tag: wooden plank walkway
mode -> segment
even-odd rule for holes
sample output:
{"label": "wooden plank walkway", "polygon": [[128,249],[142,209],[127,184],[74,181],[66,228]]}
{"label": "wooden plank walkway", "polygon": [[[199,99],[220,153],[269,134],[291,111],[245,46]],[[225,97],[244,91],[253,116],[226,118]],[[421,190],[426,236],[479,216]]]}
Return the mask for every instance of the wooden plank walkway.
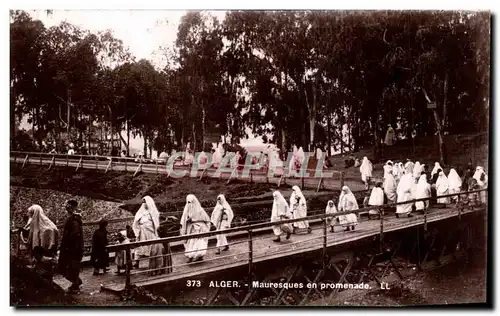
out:
{"label": "wooden plank walkway", "polygon": [[[141,261],[140,268],[132,270],[131,281],[138,286],[145,286],[164,283],[189,277],[193,278],[212,272],[220,272],[227,269],[248,265],[248,239],[244,237],[229,240],[231,246],[229,251],[216,256],[214,247],[209,248],[203,262],[188,263],[182,251],[173,251],[172,257],[173,265],[173,273],[153,277],[141,272],[147,270],[148,260]],[[294,235],[288,240],[282,239],[281,243],[272,242],[273,236],[271,232],[253,238],[253,262],[256,264],[293,255],[305,254],[322,248],[323,229],[322,225],[314,225],[312,234]],[[335,233],[327,232],[327,246],[331,248],[335,247],[378,235],[380,231],[380,220],[364,220],[357,225],[355,231],[344,232],[342,227],[336,227]],[[125,275],[120,276],[115,274],[116,267],[112,264],[108,273],[104,275],[92,276],[93,268],[89,266],[85,267],[79,276],[83,279],[82,293],[92,293],[98,291],[103,286],[111,290],[120,291],[124,289],[125,281]],[[384,220],[384,233],[401,230],[423,224],[425,217],[421,214],[416,214],[410,218],[397,218],[392,215],[386,216]],[[444,208],[433,208],[428,211],[427,222],[434,222],[458,216],[459,211],[454,204]],[[61,276],[54,276],[54,281],[63,288],[67,288],[71,284]],[[463,209],[462,214],[474,212],[486,206],[477,206],[472,209]]]}

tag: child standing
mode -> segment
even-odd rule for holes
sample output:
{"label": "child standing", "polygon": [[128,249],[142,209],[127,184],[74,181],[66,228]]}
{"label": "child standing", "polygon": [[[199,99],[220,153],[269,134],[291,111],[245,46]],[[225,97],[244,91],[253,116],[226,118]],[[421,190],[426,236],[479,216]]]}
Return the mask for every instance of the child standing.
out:
{"label": "child standing", "polygon": [[91,261],[94,266],[94,270],[93,275],[99,275],[99,270],[102,269],[104,274],[108,271],[106,269],[109,265],[109,255],[106,248],[108,244],[107,233],[108,233],[106,229],[108,222],[105,220],[101,220],[99,223],[99,228],[94,233],[92,241],[92,246]]}
{"label": "child standing", "polygon": [[[124,250],[116,252],[115,261],[117,268],[116,274],[121,274],[121,269],[126,269],[127,260],[126,256],[126,252],[127,251]],[[130,241],[127,234],[127,230],[122,230],[118,235],[118,240],[120,244],[123,244],[130,243]],[[132,266],[130,265],[129,267],[131,271]]]}

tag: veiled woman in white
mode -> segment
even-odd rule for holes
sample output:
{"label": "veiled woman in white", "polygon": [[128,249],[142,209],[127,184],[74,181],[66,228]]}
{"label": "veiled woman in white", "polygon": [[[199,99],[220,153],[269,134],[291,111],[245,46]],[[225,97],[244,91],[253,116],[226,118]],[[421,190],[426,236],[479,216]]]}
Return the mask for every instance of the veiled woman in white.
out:
{"label": "veiled woman in white", "polygon": [[[222,231],[231,227],[231,224],[234,217],[234,213],[228,202],[223,194],[220,194],[217,198],[217,203],[211,215],[211,222],[215,227],[217,231]],[[220,254],[221,251],[225,251],[229,250],[226,234],[218,234],[217,237],[217,243],[216,247],[218,247],[216,254]]]}
{"label": "veiled woman in white", "polygon": [[421,165],[419,161],[417,161],[414,166],[413,171],[413,175],[415,179],[419,179],[420,176],[423,170],[423,165]]}
{"label": "veiled woman in white", "polygon": [[396,163],[393,168],[393,173],[392,173],[394,177],[396,184],[397,186],[403,174],[403,170],[402,163]]}
{"label": "veiled woman in white", "polygon": [[[294,219],[304,218],[307,217],[307,205],[305,197],[298,186],[292,186],[292,193],[290,197],[290,203],[289,205]],[[296,222],[293,223],[294,233],[300,232],[304,232],[306,230],[310,233],[311,231],[308,220]]]}
{"label": "veiled woman in white", "polygon": [[437,198],[438,196],[437,203],[439,204],[443,204],[445,205],[450,203],[450,201],[449,197],[447,197],[439,198],[439,196],[446,195],[450,194],[449,193],[449,181],[443,171],[440,171],[436,183],[436,192]]}
{"label": "veiled woman in white", "polygon": [[435,164],[431,172],[431,178],[435,177],[434,176],[434,174],[436,174],[440,169],[443,170],[443,168],[441,167],[439,162],[435,162]]}
{"label": "veiled woman in white", "polygon": [[404,173],[407,174],[411,174],[413,175],[415,165],[412,161],[408,161],[404,166]]}
{"label": "veiled woman in white", "polygon": [[[478,187],[479,185],[479,189],[486,189],[488,185],[488,177],[483,167],[479,166],[478,166],[473,176],[473,177],[477,182]],[[487,192],[480,192],[480,199],[482,203],[486,203],[487,202],[486,193]]]}
{"label": "veiled woman in white", "polygon": [[388,173],[393,171],[393,165],[394,165],[392,161],[388,160],[390,161],[387,161],[385,165],[383,166],[384,172],[384,178],[385,180],[386,176]]}
{"label": "veiled woman in white", "polygon": [[[449,194],[461,193],[462,181],[460,177],[454,168],[451,168],[449,172],[448,177],[449,185],[448,194]],[[449,199],[454,202],[458,201],[458,195],[457,196],[453,196]]]}
{"label": "veiled woman in white", "polygon": [[[357,201],[354,195],[348,187],[345,185],[342,189],[339,199],[338,212],[353,211],[359,209]],[[341,215],[338,217],[340,225],[346,228],[346,231],[349,231],[350,229],[354,230],[354,228],[358,223],[358,219],[357,214],[353,213],[349,213],[351,214]]]}
{"label": "veiled woman in white", "polygon": [[[140,208],[135,215],[134,221],[132,227],[136,237],[136,241],[143,241],[147,240],[158,239],[158,235],[157,230],[159,227],[159,213],[154,201],[150,196],[146,196],[143,198],[143,202]],[[139,268],[139,257],[147,257],[151,255],[151,251],[152,245],[145,246],[139,247],[134,250],[136,262],[134,266],[135,268]]]}
{"label": "veiled woman in white", "polygon": [[[429,198],[431,197],[431,187],[429,183],[427,181],[427,176],[426,174],[422,174],[419,179],[418,181],[416,195],[416,199]],[[418,201],[414,204],[416,205],[416,210],[422,211],[428,208],[429,206],[429,200],[425,201]]]}
{"label": "veiled woman in white", "polygon": [[[337,213],[337,210],[332,199],[327,202],[327,205],[325,211],[326,214],[333,214]],[[330,226],[330,227],[332,234],[334,231],[335,223],[338,221],[336,217],[332,216],[332,217],[325,218],[326,222],[327,225]]]}
{"label": "veiled woman in white", "polygon": [[221,162],[222,162],[222,150],[221,146],[216,147],[212,156],[212,165],[216,168],[218,168],[219,167]]}
{"label": "veiled woman in white", "polygon": [[28,208],[28,213],[30,218],[25,228],[29,230],[28,240],[27,241],[28,247],[32,252],[37,247],[42,247],[46,256],[53,256],[57,251],[59,232],[56,226],[45,214],[41,206],[35,204]]}
{"label": "veiled woman in white", "polygon": [[373,167],[372,163],[370,162],[366,156],[363,159],[363,160],[360,167],[361,178],[364,184],[365,184],[365,188],[368,190],[371,177],[372,177]]}
{"label": "veiled woman in white", "polygon": [[[202,207],[199,201],[193,194],[189,194],[186,199],[186,203],[180,223],[181,224],[180,235],[182,236],[186,236],[194,234],[205,233],[210,231],[210,218]],[[188,259],[188,262],[195,261],[201,261],[206,253],[208,244],[208,237],[203,237],[201,238],[192,238],[184,242],[185,255]]]}
{"label": "veiled woman in white", "polygon": [[[292,214],[288,204],[285,199],[279,191],[273,191],[273,204],[271,216],[271,222],[276,222],[288,219],[292,219]],[[284,224],[276,225],[272,226],[273,232],[276,237],[273,241],[280,242],[280,237],[282,234],[286,234],[286,239],[289,239],[292,233],[293,229],[291,224],[287,223],[288,224]]]}
{"label": "veiled woman in white", "polygon": [[397,188],[396,180],[392,174],[392,171],[389,171],[384,179],[383,188],[385,194],[387,198],[387,202],[390,203],[395,203],[397,198],[396,188]]}
{"label": "veiled woman in white", "polygon": [[288,168],[290,173],[291,173],[297,169],[298,161],[298,149],[296,145],[293,146],[292,156],[290,160]]}
{"label": "veiled woman in white", "polygon": [[[413,174],[410,172],[404,174],[401,178],[397,187],[397,201],[398,203],[407,201],[412,200],[412,192],[415,182],[413,178]],[[407,204],[396,205],[396,217],[403,215],[407,215],[408,217],[412,217],[411,210],[412,212],[412,207],[413,203],[405,203]]]}
{"label": "veiled woman in white", "polygon": [[369,198],[368,205],[371,206],[375,206],[375,208],[369,210],[369,219],[371,219],[371,215],[379,215],[380,217],[380,206],[384,204],[384,192],[382,188],[382,183],[378,182],[376,185],[372,190]]}

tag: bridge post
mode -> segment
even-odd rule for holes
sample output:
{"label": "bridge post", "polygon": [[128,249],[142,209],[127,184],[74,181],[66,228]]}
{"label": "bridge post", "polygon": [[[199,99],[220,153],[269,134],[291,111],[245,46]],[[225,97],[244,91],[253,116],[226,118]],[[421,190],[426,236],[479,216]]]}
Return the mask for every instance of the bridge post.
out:
{"label": "bridge post", "polygon": [[98,167],[98,160],[96,155],[95,157],[95,168],[97,171]]}
{"label": "bridge post", "polygon": [[340,184],[340,188],[341,190],[344,185],[344,173],[342,170],[341,175]]}
{"label": "bridge post", "polygon": [[42,155],[43,154],[39,153],[39,161],[41,167],[42,165]]}
{"label": "bridge post", "polygon": [[325,217],[323,220],[323,251],[322,266],[323,276],[326,272],[326,268],[327,254],[327,221]]}
{"label": "bridge post", "polygon": [[424,232],[427,232],[427,208],[429,207],[425,206],[425,201],[424,203]]}
{"label": "bridge post", "polygon": [[82,161],[83,157],[80,157],[80,159],[78,163],[75,171],[79,171],[78,170],[82,164]]}
{"label": "bridge post", "polygon": [[379,209],[380,219],[380,236],[379,241],[380,251],[382,254],[383,248],[383,238],[384,240],[383,232],[384,224],[383,220],[384,216],[384,209],[382,208]]}
{"label": "bridge post", "polygon": [[301,190],[304,190],[305,185],[304,182],[304,175],[301,175]]}
{"label": "bridge post", "polygon": [[69,165],[69,157],[67,153],[66,155],[66,167],[70,166]]}
{"label": "bridge post", "polygon": [[156,162],[156,174],[158,174],[158,160],[154,161]]}
{"label": "bridge post", "polygon": [[252,288],[252,284],[253,264],[253,246],[252,233],[252,229],[248,230],[248,246],[249,250],[248,259],[249,263],[248,276],[248,282],[249,292]]}
{"label": "bridge post", "polygon": [[129,247],[125,250],[126,254],[126,268],[125,266],[126,280],[125,289],[129,289],[131,286],[131,279],[130,270],[132,266],[131,252]]}

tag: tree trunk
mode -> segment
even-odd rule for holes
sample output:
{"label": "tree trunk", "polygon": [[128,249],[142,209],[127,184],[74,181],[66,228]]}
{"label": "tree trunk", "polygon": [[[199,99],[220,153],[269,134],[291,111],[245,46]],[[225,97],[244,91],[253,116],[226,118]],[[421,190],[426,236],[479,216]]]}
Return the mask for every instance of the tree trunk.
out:
{"label": "tree trunk", "polygon": [[447,126],[447,102],[448,82],[448,74],[446,74],[444,79],[443,88],[443,115],[441,123],[442,127],[442,128],[446,130]]}
{"label": "tree trunk", "polygon": [[128,158],[130,155],[130,125],[129,127],[130,123],[127,119],[127,137],[126,152]]}
{"label": "tree trunk", "polygon": [[143,149],[143,157],[146,158],[147,158],[147,145],[148,139],[145,133],[143,133],[144,142]]}
{"label": "tree trunk", "polygon": [[331,140],[331,116],[330,105],[331,107],[330,100],[330,94],[329,94],[327,106],[327,147],[328,145],[327,153],[327,157],[330,157],[331,155],[331,149],[332,145]]}
{"label": "tree trunk", "polygon": [[70,124],[70,119],[71,101],[71,91],[68,87],[67,92],[68,95],[67,100],[67,130],[68,140],[69,142]]}

